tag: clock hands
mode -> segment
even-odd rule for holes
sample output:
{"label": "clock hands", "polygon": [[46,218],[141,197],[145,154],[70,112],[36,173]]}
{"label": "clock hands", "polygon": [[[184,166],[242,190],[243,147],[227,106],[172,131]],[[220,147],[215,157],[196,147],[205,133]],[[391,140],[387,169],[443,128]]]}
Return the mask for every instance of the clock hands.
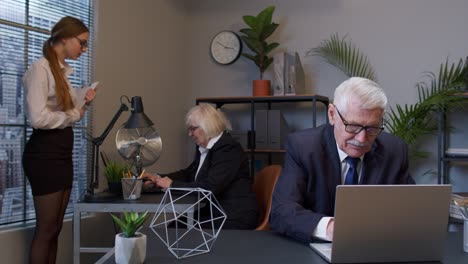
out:
{"label": "clock hands", "polygon": [[227,46],[218,41],[215,42],[217,43],[226,49],[234,49],[234,48]]}

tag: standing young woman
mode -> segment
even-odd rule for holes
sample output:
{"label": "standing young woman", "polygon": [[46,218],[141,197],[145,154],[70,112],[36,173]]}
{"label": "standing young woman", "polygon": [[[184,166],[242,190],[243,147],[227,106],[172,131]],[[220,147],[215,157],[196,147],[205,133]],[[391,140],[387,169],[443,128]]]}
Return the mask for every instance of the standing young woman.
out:
{"label": "standing young woman", "polygon": [[[33,63],[23,77],[26,110],[33,132],[25,147],[23,158],[23,165],[24,171],[29,180],[33,194],[36,217],[36,226],[30,253],[30,263],[56,263],[58,237],[62,227],[64,215],[70,196],[73,179],[73,164],[72,160],[73,138],[73,124],[82,118],[86,109],[78,107],[76,95],[67,77],[74,71],[64,59],[78,59],[88,46],[89,30],[81,20],[71,17],[64,17],[53,26],[51,35],[43,44],[43,57]],[[89,89],[86,94],[85,102],[89,104],[94,98],[96,94],[93,89]]]}

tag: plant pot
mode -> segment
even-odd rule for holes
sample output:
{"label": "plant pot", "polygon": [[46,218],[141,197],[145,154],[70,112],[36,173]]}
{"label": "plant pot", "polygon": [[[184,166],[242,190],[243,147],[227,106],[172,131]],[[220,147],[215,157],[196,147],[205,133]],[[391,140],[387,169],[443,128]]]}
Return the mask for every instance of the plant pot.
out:
{"label": "plant pot", "polygon": [[144,263],[146,256],[146,251],[147,239],[146,235],[139,232],[137,232],[134,237],[125,237],[122,233],[115,235],[115,262],[119,264],[139,264]]}
{"label": "plant pot", "polygon": [[270,89],[270,80],[253,80],[253,96],[270,96],[271,92]]}

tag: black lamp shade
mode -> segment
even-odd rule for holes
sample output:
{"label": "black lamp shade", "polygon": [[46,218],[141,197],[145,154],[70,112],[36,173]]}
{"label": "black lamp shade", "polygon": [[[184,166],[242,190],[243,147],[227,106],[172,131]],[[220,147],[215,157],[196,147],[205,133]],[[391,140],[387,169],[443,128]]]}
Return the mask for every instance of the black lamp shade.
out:
{"label": "black lamp shade", "polygon": [[139,96],[133,96],[131,100],[131,105],[132,107],[131,114],[125,126],[125,128],[140,128],[149,127],[153,125],[153,123],[147,116],[144,112],[142,100],[143,99]]}

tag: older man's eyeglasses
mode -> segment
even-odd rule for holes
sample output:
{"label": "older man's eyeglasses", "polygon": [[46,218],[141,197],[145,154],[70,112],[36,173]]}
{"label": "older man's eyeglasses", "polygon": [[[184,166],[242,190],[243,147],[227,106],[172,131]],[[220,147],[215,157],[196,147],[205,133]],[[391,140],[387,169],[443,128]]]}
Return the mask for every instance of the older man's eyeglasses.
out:
{"label": "older man's eyeglasses", "polygon": [[79,42],[80,45],[82,49],[87,48],[88,48],[88,44],[89,45],[87,40],[84,40],[79,38],[75,36],[75,37]]}
{"label": "older man's eyeglasses", "polygon": [[369,126],[364,126],[356,124],[351,124],[346,121],[342,116],[339,111],[335,106],[336,111],[345,126],[345,131],[350,133],[357,134],[361,132],[363,130],[365,130],[367,135],[372,136],[376,136],[380,134],[384,129],[384,127],[383,126],[379,127]]}
{"label": "older man's eyeglasses", "polygon": [[200,127],[196,126],[191,126],[187,128],[187,131],[191,133],[195,133],[193,132],[195,131]]}

